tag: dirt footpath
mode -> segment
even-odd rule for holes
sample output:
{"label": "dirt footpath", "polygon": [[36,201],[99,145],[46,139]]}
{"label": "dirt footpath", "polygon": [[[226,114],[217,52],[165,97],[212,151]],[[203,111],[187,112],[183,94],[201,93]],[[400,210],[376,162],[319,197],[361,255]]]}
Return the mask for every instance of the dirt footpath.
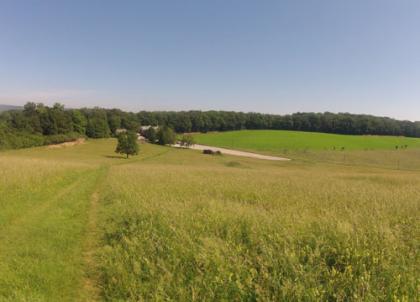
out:
{"label": "dirt footpath", "polygon": [[[254,153],[248,152],[229,149],[217,147],[208,146],[204,145],[197,144],[190,146],[190,149],[201,150],[206,150],[204,149],[215,151],[219,151],[223,154],[238,156],[253,158],[266,160],[279,161],[288,161],[291,159],[281,157],[271,156]],[[177,144],[173,146],[176,147],[181,147],[181,146]]]}
{"label": "dirt footpath", "polygon": [[64,148],[73,146],[83,144],[85,143],[85,139],[84,138],[80,138],[74,141],[68,142],[57,144],[55,144],[47,146],[47,148],[52,149],[60,148]]}

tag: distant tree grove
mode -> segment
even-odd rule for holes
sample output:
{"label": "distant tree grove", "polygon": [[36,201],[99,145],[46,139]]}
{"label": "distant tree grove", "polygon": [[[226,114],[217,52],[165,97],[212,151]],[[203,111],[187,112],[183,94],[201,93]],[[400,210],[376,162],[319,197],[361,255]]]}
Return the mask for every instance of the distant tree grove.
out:
{"label": "distant tree grove", "polygon": [[[346,113],[298,113],[287,115],[217,111],[203,111],[159,112],[141,111],[137,113],[127,112],[117,109],[90,108],[74,109],[65,109],[63,105],[57,103],[50,107],[37,103],[27,103],[22,110],[13,110],[2,112],[0,116],[0,149],[29,147],[56,142],[72,140],[78,137],[83,136],[94,138],[102,138],[117,135],[117,130],[122,128],[131,131],[139,132],[141,125],[148,125],[171,128],[178,133],[218,131],[249,129],[267,129],[290,130],[345,134],[368,135],[391,135],[413,137],[420,137],[420,122],[403,121],[385,117],[379,117],[368,115],[358,115]],[[156,139],[159,139],[159,133],[155,133]]]}

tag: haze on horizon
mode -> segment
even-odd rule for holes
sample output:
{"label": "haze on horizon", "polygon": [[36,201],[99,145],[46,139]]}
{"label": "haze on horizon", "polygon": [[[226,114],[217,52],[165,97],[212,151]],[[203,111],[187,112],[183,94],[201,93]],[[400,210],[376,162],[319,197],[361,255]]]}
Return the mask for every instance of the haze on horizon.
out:
{"label": "haze on horizon", "polygon": [[101,1],[34,1],[6,0],[0,2],[0,104],[20,105],[30,100],[49,104],[58,101],[69,107],[95,106],[116,107],[127,110],[184,110],[203,109],[250,111],[281,114],[296,112],[322,111],[362,113],[420,121],[420,2],[415,0],[295,1],[160,1],[127,1],[121,2]]}

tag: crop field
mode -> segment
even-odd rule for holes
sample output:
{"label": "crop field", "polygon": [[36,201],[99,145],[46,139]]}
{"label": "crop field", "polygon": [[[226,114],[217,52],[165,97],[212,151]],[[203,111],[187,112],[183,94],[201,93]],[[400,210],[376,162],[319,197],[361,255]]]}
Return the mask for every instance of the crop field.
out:
{"label": "crop field", "polygon": [[[139,155],[128,159],[114,155],[116,141],[112,139],[94,140],[73,147],[52,149],[44,147],[0,153],[0,301],[418,301],[420,285],[420,226],[420,167],[418,146],[420,141],[396,138],[374,138],[369,148],[378,149],[365,152],[363,143],[353,144],[350,138],[335,145],[360,150],[337,152],[324,151],[314,138],[308,141],[319,151],[304,153],[289,162],[274,162],[241,157],[204,155],[197,151],[141,144]],[[197,142],[277,154],[277,148],[300,148],[302,143],[273,142],[262,148],[263,138],[256,139],[252,145],[240,145],[240,139],[229,145],[229,140],[218,134],[197,135]],[[393,150],[396,143],[410,145],[407,150]],[[269,131],[260,131],[263,136],[274,135]],[[248,131],[240,131],[239,138]]]}
{"label": "crop field", "polygon": [[196,141],[201,144],[215,146],[238,149],[263,151],[280,154],[288,151],[303,150],[315,150],[319,151],[334,150],[391,150],[403,148],[420,148],[420,138],[413,138],[389,136],[374,136],[346,135],[308,132],[277,130],[243,130],[241,131],[214,132],[203,134],[194,134]]}

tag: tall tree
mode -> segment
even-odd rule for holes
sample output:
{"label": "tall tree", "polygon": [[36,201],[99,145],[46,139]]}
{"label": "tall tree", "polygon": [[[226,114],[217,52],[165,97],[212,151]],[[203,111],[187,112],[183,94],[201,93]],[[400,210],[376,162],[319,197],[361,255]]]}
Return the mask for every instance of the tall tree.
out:
{"label": "tall tree", "polygon": [[80,134],[84,134],[86,133],[87,121],[86,117],[84,116],[80,110],[72,110],[71,113],[72,120],[73,126],[73,130],[78,133]]}
{"label": "tall tree", "polygon": [[97,108],[93,108],[95,109],[89,110],[85,113],[88,115],[88,121],[87,126],[86,133],[89,137],[96,138],[100,138],[109,137],[110,131],[107,118],[106,111],[103,109]]}
{"label": "tall tree", "polygon": [[159,128],[159,129],[157,133],[157,140],[160,145],[163,145],[174,144],[176,140],[176,135],[173,129],[167,126],[166,126]]}
{"label": "tall tree", "polygon": [[29,102],[24,105],[23,114],[25,118],[27,124],[25,128],[27,128],[30,132],[35,133],[42,133],[42,129],[39,115],[37,111],[37,106],[34,102]]}
{"label": "tall tree", "polygon": [[63,134],[68,133],[73,131],[73,127],[72,118],[70,112],[65,110],[63,105],[59,103],[55,103],[51,109],[49,110],[50,112],[50,118],[55,125],[57,130],[57,134]]}
{"label": "tall tree", "polygon": [[145,132],[144,130],[144,135],[147,140],[151,143],[155,143],[157,139],[157,134],[155,128],[152,126],[150,126]]}

